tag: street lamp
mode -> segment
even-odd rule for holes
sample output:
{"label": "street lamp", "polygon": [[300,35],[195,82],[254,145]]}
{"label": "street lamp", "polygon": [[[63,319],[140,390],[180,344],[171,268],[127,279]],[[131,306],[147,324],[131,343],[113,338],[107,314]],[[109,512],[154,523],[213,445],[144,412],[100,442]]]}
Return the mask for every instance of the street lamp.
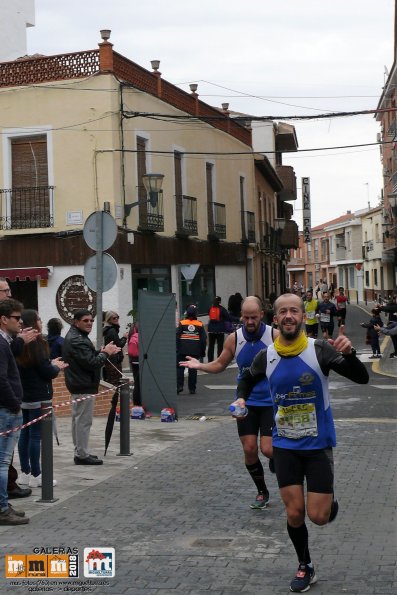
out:
{"label": "street lamp", "polygon": [[150,204],[154,208],[156,208],[158,203],[158,197],[161,190],[164,174],[153,173],[149,173],[142,176],[142,180],[148,195],[148,200],[141,199],[132,203],[124,203],[124,216],[125,218],[129,216],[132,208],[141,204]]}
{"label": "street lamp", "polygon": [[164,174],[149,173],[143,175],[142,178],[145,188],[149,196],[149,201],[152,207],[156,208],[158,201],[158,195],[161,190]]}

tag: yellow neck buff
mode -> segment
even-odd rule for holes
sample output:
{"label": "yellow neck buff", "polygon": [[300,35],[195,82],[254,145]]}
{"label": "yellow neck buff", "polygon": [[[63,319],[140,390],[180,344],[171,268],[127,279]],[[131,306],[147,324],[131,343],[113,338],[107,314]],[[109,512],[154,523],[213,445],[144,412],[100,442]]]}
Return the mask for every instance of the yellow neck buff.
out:
{"label": "yellow neck buff", "polygon": [[308,344],[308,339],[303,330],[297,338],[293,343],[289,345],[285,345],[281,344],[279,335],[274,342],[274,346],[277,352],[280,356],[291,357],[298,355],[304,351]]}

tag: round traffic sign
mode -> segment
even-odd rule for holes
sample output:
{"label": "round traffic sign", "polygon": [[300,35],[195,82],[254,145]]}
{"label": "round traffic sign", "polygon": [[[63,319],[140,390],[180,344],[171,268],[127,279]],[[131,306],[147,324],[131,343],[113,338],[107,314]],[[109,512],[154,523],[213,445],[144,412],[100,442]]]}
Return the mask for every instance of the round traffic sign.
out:
{"label": "round traffic sign", "polygon": [[[116,282],[117,278],[117,266],[116,262],[112,256],[105,252],[102,255],[102,292],[105,292],[112,288]],[[84,276],[88,287],[94,291],[98,291],[97,286],[97,256],[93,255],[86,260],[84,267]]]}
{"label": "round traffic sign", "polygon": [[[112,246],[117,236],[117,225],[115,220],[110,213],[103,211],[96,211],[89,216],[86,221],[83,230],[83,236],[86,243],[92,250],[102,251],[106,250]],[[102,233],[98,234],[101,225],[102,227]],[[97,245],[99,237],[100,241],[100,245]]]}

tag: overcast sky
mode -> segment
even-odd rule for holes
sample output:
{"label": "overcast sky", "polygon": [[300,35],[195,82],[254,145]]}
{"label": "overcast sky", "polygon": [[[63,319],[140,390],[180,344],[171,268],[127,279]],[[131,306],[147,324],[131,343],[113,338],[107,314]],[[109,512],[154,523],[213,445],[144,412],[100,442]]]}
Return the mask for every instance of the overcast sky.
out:
{"label": "overcast sky", "polygon": [[[141,2],[130,0],[69,0],[65,2],[50,0],[35,0],[36,14],[35,27],[28,29],[28,53],[54,54],[95,48],[100,40],[99,29],[112,29],[111,40],[115,50],[148,69],[152,59],[160,59],[162,77],[188,91],[190,82],[198,83],[198,92],[202,100],[217,106],[228,101],[230,109],[260,116],[310,115],[339,111],[352,111],[376,108],[385,80],[385,67],[392,68],[394,46],[394,0],[335,0],[328,2],[317,0],[233,0],[201,0],[197,2],[186,0],[148,0]],[[298,200],[295,204],[295,218],[301,225],[301,176],[309,176],[311,181],[312,225],[318,225],[347,212],[378,204],[382,183],[379,148],[375,146],[312,152],[284,156],[284,164],[294,166],[298,182]],[[372,115],[347,118],[290,122],[295,125],[300,150],[375,142],[379,127]]]}

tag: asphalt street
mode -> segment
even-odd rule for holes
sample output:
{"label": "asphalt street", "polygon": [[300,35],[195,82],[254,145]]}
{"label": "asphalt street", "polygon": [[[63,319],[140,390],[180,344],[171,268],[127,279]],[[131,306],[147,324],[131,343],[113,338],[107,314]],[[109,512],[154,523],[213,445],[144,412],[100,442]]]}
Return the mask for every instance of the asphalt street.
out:
{"label": "asphalt street", "polygon": [[[226,406],[232,401],[237,369],[232,366],[220,375],[199,374],[197,395],[189,395],[187,390],[175,398],[179,416],[179,422],[166,424],[155,418],[131,421],[131,456],[119,457],[119,428],[117,423],[103,467],[74,466],[70,430],[70,420],[59,418],[58,423],[60,446],[54,445],[54,476],[59,482],[54,489],[55,503],[41,503],[39,487],[30,498],[11,501],[15,508],[23,508],[31,519],[28,525],[16,527],[0,527],[0,541],[3,554],[0,564],[0,586],[3,593],[56,592],[150,595],[178,593],[189,595],[204,593],[215,595],[241,593],[252,595],[275,595],[289,593],[289,583],[297,568],[295,552],[287,536],[285,513],[278,494],[275,478],[264,468],[272,500],[265,511],[256,511],[248,508],[257,493],[245,469],[234,420],[229,417]],[[383,360],[372,365],[368,359],[370,352],[364,341],[365,332],[358,323],[369,318],[363,307],[350,306],[346,331],[370,371],[370,382],[367,386],[356,385],[332,373],[331,378],[332,402],[339,444],[335,450],[336,490],[341,509],[337,520],[329,526],[319,528],[308,522],[311,554],[319,579],[312,589],[313,594],[390,595],[397,592],[396,561],[397,542],[396,505],[396,433],[397,360],[389,359],[390,346],[385,342]],[[56,548],[79,548],[79,579],[48,580],[39,586],[37,579],[13,581],[5,576],[5,554],[32,554],[36,547],[50,554]],[[83,574],[83,548],[115,549],[114,564],[115,576],[104,580],[86,578]],[[91,437],[92,451],[99,456],[103,455],[104,418],[95,418]]]}

